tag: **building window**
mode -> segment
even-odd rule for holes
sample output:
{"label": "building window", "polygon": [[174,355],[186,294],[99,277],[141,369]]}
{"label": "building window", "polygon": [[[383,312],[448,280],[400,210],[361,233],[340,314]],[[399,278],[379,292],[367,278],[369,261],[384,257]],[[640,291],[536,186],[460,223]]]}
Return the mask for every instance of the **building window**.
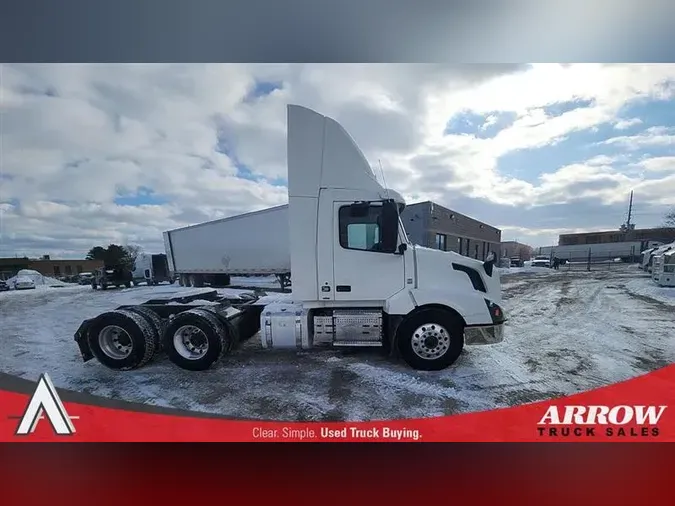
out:
{"label": "building window", "polygon": [[479,246],[477,243],[475,246],[475,257],[473,258],[478,259],[479,250]]}
{"label": "building window", "polygon": [[54,265],[56,266],[53,266],[54,275],[56,276],[60,276],[61,274],[60,270],[60,266]]}
{"label": "building window", "polygon": [[460,236],[458,239],[459,247],[459,251],[458,251],[461,256],[463,253],[463,240]]}
{"label": "building window", "polygon": [[437,232],[436,237],[436,248],[443,251],[446,251],[446,246],[447,236],[444,234],[438,234]]}
{"label": "building window", "polygon": [[83,267],[81,265],[77,265],[76,268],[77,274],[81,274],[83,271]]}
{"label": "building window", "polygon": [[66,265],[65,268],[65,274],[69,276],[70,275],[72,275],[72,266],[70,265]]}
{"label": "building window", "polygon": [[380,235],[380,228],[378,222],[382,213],[382,206],[370,206],[361,217],[352,215],[350,206],[342,206],[339,211],[339,241],[341,246],[346,249],[367,250],[376,250],[375,246],[379,244]]}

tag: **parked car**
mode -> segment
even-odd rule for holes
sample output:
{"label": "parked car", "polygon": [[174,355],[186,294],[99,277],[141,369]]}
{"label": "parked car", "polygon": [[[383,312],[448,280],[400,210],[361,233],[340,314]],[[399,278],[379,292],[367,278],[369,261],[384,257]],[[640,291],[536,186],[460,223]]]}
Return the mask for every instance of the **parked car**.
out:
{"label": "parked car", "polygon": [[76,282],[81,285],[87,285],[91,284],[94,278],[94,274],[93,273],[85,272],[87,273],[82,273],[78,275]]}
{"label": "parked car", "polygon": [[0,292],[2,291],[6,291],[10,290],[10,288],[8,284],[3,280],[0,280]]}
{"label": "parked car", "polygon": [[549,257],[545,256],[535,256],[531,263],[531,266],[536,267],[542,267],[549,268],[551,267],[551,263]]}
{"label": "parked car", "polygon": [[27,277],[17,277],[13,284],[15,290],[36,289],[35,283],[33,280]]}
{"label": "parked car", "polygon": [[129,289],[132,285],[132,272],[127,268],[123,266],[110,266],[94,270],[94,276],[91,282],[92,288],[96,289],[99,287],[104,290],[111,286],[120,287],[124,285]]}

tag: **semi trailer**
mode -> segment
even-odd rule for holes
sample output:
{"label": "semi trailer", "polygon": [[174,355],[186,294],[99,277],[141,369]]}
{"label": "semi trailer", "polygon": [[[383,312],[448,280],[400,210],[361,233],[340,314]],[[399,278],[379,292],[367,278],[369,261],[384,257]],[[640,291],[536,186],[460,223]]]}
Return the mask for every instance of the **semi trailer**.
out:
{"label": "semi trailer", "polygon": [[289,239],[289,221],[288,204],[164,232],[164,242],[170,270],[177,277],[181,286],[202,287],[206,285],[213,287],[224,287],[230,284],[231,276],[249,276],[272,275],[276,276],[282,287],[286,287],[290,284],[291,258]]}
{"label": "semi trailer", "polygon": [[[287,229],[279,225],[277,238],[289,249],[292,292],[278,301],[256,294],[232,298],[220,297],[217,290],[174,298],[156,299],[139,305],[123,306],[82,322],[74,337],[84,361],[95,359],[106,366],[120,370],[135,369],[149,362],[161,349],[176,366],[193,371],[208,369],[222,356],[232,353],[240,342],[260,333],[260,348],[313,349],[344,347],[378,347],[390,356],[402,358],[410,367],[420,370],[441,370],[456,362],[465,345],[490,345],[503,341],[505,317],[503,310],[500,278],[493,253],[483,262],[450,252],[421,247],[410,242],[399,214],[406,204],[401,194],[380,184],[360,148],[337,121],[301,106],[287,105],[287,129],[288,204],[285,210]],[[259,251],[232,245],[262,261],[273,244],[251,225],[244,231],[247,237],[257,234]],[[183,250],[170,245],[171,263],[189,262],[190,255],[199,255],[203,244],[186,242]],[[243,239],[239,236],[210,238],[223,244],[221,263],[234,267],[230,243]],[[279,264],[262,264],[276,268]]]}
{"label": "semi trailer", "polygon": [[656,247],[662,243],[654,241],[626,241],[624,242],[606,243],[540,247],[535,249],[536,254],[546,256],[552,259],[554,257],[571,262],[587,262],[590,255],[592,261],[607,261],[619,258],[625,262],[638,262],[641,254],[645,249]]}

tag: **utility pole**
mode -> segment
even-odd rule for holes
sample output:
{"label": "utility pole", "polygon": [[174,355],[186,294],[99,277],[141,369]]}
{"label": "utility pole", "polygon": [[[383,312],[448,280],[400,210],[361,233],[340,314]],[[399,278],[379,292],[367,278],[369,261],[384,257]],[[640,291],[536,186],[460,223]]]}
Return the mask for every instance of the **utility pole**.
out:
{"label": "utility pole", "polygon": [[627,230],[630,231],[631,229],[632,206],[633,202],[633,190],[631,190],[630,197],[628,214],[627,223]]}

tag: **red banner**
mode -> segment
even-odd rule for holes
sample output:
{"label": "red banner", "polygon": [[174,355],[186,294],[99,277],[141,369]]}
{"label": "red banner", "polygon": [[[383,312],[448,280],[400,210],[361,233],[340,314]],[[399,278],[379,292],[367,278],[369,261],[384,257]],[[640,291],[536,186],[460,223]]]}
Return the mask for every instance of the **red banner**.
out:
{"label": "red banner", "polygon": [[254,441],[265,442],[397,442],[503,441],[507,442],[570,441],[654,442],[675,441],[675,364],[653,372],[624,382],[571,396],[509,408],[434,418],[363,422],[309,422],[295,423],[229,420],[221,417],[212,417],[149,413],[135,410],[132,403],[129,409],[117,409],[70,402],[60,403],[59,394],[50,393],[49,385],[37,386],[34,395],[0,390],[0,441],[134,442],[206,442],[211,441],[234,442]]}

